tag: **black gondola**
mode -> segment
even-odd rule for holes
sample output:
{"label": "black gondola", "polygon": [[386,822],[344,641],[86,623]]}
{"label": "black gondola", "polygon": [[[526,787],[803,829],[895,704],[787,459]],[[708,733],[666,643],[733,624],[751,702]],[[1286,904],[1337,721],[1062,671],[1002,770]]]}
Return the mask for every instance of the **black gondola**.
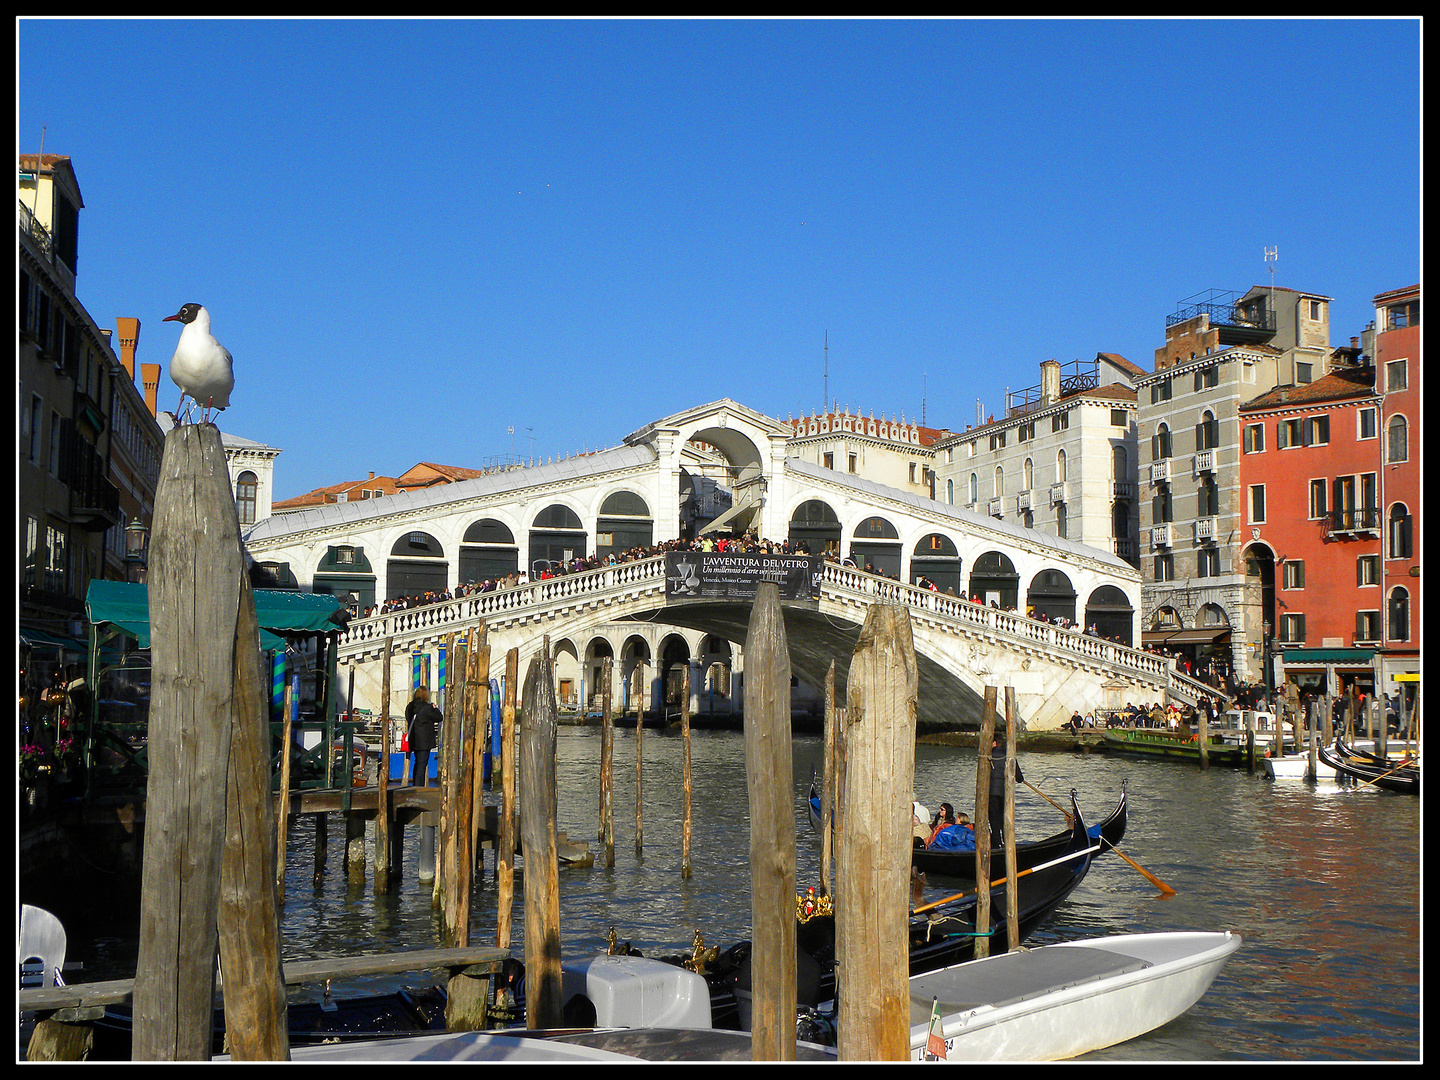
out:
{"label": "black gondola", "polygon": [[[1046,860],[1037,860],[1016,882],[1019,940],[1024,942],[1084,879],[1094,855],[1104,846],[1101,840],[1091,838],[1072,791],[1073,824],[1063,847]],[[976,892],[923,914],[910,916],[910,975],[928,972],[974,958]],[[835,930],[833,914],[817,914],[797,926],[797,984],[800,1007],[812,1007],[835,996]],[[721,955],[706,976],[712,991],[712,1022],[715,1027],[744,1026],[739,1002],[749,988],[750,942],[744,940]],[[990,952],[994,954],[1008,950],[1005,884],[991,888]],[[994,864],[996,877],[1004,876],[1004,861]]]}
{"label": "black gondola", "polygon": [[[923,873],[970,881],[975,881],[976,851],[931,849],[917,846],[912,853],[912,866]],[[1016,844],[1017,870],[1025,870],[1048,861],[1065,851],[1071,841],[1071,830],[1065,830],[1045,839]],[[1102,841],[1098,855],[1103,853],[1119,843],[1126,831],[1128,806],[1126,786],[1122,781],[1122,792],[1116,807],[1106,819],[1089,828],[1090,837]],[[991,850],[991,868],[998,868],[992,876],[998,876],[1004,869],[1004,847],[998,847]]]}
{"label": "black gondola", "polygon": [[1397,762],[1353,749],[1338,735],[1333,750],[1323,745],[1318,747],[1319,755],[1326,764],[1336,770],[1337,777],[1342,775],[1392,791],[1418,795],[1420,790],[1419,766],[1410,759]]}

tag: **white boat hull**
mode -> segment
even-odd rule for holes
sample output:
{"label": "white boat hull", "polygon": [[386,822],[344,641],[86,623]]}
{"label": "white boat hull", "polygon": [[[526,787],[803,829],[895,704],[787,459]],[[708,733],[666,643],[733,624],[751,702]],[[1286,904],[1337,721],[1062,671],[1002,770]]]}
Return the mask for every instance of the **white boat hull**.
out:
{"label": "white boat hull", "polygon": [[[1308,777],[1309,759],[1308,753],[1286,754],[1280,758],[1265,757],[1263,766],[1266,776],[1273,780],[1303,780]],[[1326,764],[1317,753],[1315,767],[1315,779],[1321,781],[1336,781],[1336,774],[1334,768]],[[1375,744],[1368,742],[1354,744],[1357,748],[1369,750]]]}
{"label": "white boat hull", "polygon": [[1125,935],[1056,945],[979,960],[911,978],[912,1060],[925,1060],[932,1003],[938,998],[946,1061],[1029,1061],[1062,1060],[1134,1039],[1180,1016],[1197,1002],[1242,941],[1238,935],[1228,932]]}

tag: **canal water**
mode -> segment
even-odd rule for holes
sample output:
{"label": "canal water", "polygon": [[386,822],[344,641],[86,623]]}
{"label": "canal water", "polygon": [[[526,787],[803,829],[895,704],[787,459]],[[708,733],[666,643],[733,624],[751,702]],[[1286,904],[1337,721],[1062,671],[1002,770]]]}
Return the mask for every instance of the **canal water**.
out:
{"label": "canal water", "polygon": [[[1420,799],[1373,789],[1272,781],[1245,772],[1059,751],[1020,754],[1025,780],[1064,806],[1072,787],[1091,822],[1110,812],[1127,782],[1131,812],[1122,851],[1177,891],[1168,899],[1124,861],[1107,854],[1030,945],[1127,932],[1229,929],[1245,941],[1196,1008],[1157,1032],[1087,1059],[1121,1061],[1416,1061],[1420,1055]],[[609,929],[649,956],[687,952],[698,929],[706,943],[723,947],[751,935],[744,739],[739,732],[695,731],[692,736],[693,790],[692,877],[680,877],[682,741],[677,733],[646,730],[643,741],[642,851],[635,851],[635,732],[617,731],[614,786],[615,866],[607,870],[597,835],[599,729],[559,729],[557,827],[596,852],[594,867],[561,869],[561,928],[567,956],[602,950]],[[318,886],[312,878],[313,829],[294,827],[290,838],[283,934],[286,960],[441,945],[429,888],[416,882],[414,829],[408,831],[403,884],[386,897],[347,882],[342,827],[331,825],[327,872]],[[933,810],[943,800],[973,815],[974,749],[920,745],[916,757],[915,797]],[[69,928],[73,957],[85,963],[87,981],[133,974],[135,944],[129,914]],[[802,809],[812,770],[823,766],[819,737],[795,737],[797,885],[818,882],[820,845]],[[1026,786],[1017,791],[1017,834],[1025,839],[1050,835],[1064,826],[1060,812]],[[491,851],[472,902],[472,943],[493,941],[496,897]],[[356,993],[423,983],[418,976],[360,981]],[[523,957],[523,886],[517,879],[513,949]],[[933,878],[927,900],[956,892],[957,886]]]}

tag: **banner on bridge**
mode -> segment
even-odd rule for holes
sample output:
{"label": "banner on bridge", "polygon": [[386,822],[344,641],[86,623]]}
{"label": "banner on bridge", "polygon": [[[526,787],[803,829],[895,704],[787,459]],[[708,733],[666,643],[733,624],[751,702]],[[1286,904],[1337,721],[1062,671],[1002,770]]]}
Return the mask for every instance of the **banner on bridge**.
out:
{"label": "banner on bridge", "polygon": [[822,556],[689,552],[667,552],[665,597],[728,600],[753,600],[762,581],[774,582],[778,586],[780,600],[805,601],[818,600],[823,569]]}

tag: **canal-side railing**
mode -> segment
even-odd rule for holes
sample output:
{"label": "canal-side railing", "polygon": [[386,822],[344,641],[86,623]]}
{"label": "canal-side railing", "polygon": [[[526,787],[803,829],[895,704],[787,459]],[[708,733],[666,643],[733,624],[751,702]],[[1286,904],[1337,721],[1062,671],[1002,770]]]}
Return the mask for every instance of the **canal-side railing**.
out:
{"label": "canal-side railing", "polygon": [[[826,561],[821,586],[822,597],[845,606],[864,607],[876,602],[903,603],[938,629],[968,637],[981,636],[1065,658],[1082,665],[1103,668],[1192,698],[1215,690],[1176,671],[1170,659],[1074,630]],[[388,637],[398,646],[420,640],[432,640],[473,625],[482,618],[494,624],[543,620],[564,609],[613,607],[618,604],[664,604],[665,561],[662,555],[413,608],[402,609],[352,621],[338,643],[338,655],[341,660],[376,651]]]}

